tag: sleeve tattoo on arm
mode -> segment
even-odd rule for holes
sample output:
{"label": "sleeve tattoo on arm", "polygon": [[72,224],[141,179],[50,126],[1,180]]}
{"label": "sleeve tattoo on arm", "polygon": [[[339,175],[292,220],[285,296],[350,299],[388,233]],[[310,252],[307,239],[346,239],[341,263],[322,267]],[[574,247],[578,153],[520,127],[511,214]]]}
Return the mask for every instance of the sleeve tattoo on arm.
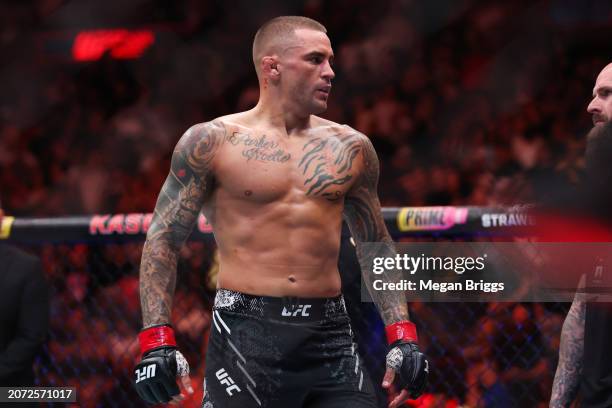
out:
{"label": "sleeve tattoo on arm", "polygon": [[[395,257],[396,253],[393,241],[388,232],[381,212],[381,208],[377,193],[379,174],[379,162],[375,151],[369,139],[364,135],[359,134],[363,161],[363,172],[360,179],[348,194],[345,201],[344,217],[355,240],[357,255],[361,267],[363,279],[371,284],[368,285],[370,295],[377,306],[385,325],[389,325],[399,321],[409,320],[406,294],[401,291],[375,291],[371,289],[374,276],[370,270],[374,257]],[[385,272],[384,277],[387,281],[400,281],[402,271],[394,270]],[[380,245],[364,247],[364,242],[376,242]]]}
{"label": "sleeve tattoo on arm", "polygon": [[[554,379],[550,403],[551,408],[569,407],[577,393],[583,365],[584,341],[584,334],[586,310],[586,302],[584,296],[578,292],[575,296],[574,300],[563,325],[561,336],[559,358],[558,364]],[[584,288],[585,284],[585,276],[583,276],[578,288]]]}
{"label": "sleeve tattoo on arm", "polygon": [[173,153],[170,171],[159,194],[143,251],[140,269],[140,293],[144,327],[170,322],[170,318],[173,294],[175,289],[178,252],[181,246],[188,237],[198,217],[211,180],[211,162],[218,148],[220,138],[217,134],[220,126],[212,124],[200,124],[192,127],[182,136]]}

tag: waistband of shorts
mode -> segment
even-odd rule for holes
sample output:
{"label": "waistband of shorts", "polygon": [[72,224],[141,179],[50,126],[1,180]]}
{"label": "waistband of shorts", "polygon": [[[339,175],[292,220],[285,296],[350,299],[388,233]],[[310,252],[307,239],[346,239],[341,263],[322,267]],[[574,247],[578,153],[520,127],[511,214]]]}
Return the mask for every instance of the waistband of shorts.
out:
{"label": "waistband of shorts", "polygon": [[342,295],[330,298],[275,297],[252,295],[226,289],[218,289],[216,293],[213,310],[232,312],[268,319],[291,322],[293,323],[319,321],[336,317],[347,315],[344,299]]}

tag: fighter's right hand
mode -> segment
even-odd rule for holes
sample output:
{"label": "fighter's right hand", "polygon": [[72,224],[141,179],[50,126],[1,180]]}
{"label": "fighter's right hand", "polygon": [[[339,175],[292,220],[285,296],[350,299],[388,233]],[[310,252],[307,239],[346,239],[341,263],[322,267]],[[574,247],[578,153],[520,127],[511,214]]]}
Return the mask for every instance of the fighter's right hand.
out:
{"label": "fighter's right hand", "polygon": [[135,368],[135,386],[140,398],[151,404],[166,403],[171,401],[177,402],[181,399],[180,390],[177,384],[177,377],[180,377],[182,383],[188,393],[192,394],[193,392],[189,375],[189,366],[187,360],[176,348],[176,343],[172,327],[168,325],[160,325],[143,329],[139,335],[139,341],[142,355],[142,359]]}

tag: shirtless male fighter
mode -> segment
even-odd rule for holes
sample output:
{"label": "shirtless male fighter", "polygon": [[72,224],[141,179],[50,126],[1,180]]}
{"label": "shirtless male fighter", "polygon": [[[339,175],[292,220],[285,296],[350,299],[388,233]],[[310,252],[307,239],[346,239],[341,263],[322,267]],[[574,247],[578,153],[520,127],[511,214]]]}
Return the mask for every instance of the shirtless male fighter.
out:
{"label": "shirtless male fighter", "polygon": [[[560,345],[559,360],[553,384],[550,408],[564,408],[570,406],[578,393],[581,398],[581,407],[596,408],[612,407],[612,360],[607,353],[612,342],[612,304],[600,302],[587,302],[584,292],[577,292],[563,325]],[[587,176],[602,184],[595,203],[598,213],[602,210],[609,215],[609,209],[612,204],[610,197],[610,169],[612,134],[610,130],[612,115],[612,62],[598,74],[593,92],[593,98],[586,110],[592,115],[594,128],[589,134],[587,145],[587,169],[595,167],[594,171],[587,171]],[[578,288],[602,286],[601,282],[596,284],[596,267],[582,276]]]}
{"label": "shirtless male fighter", "polygon": [[[206,408],[261,407],[297,408],[304,407],[376,407],[373,390],[356,350],[341,291],[341,283],[337,265],[343,216],[354,238],[364,278],[371,279],[369,268],[374,253],[364,242],[379,242],[388,256],[394,256],[393,244],[384,223],[377,194],[379,167],[377,156],[368,138],[351,128],[314,116],[325,111],[334,76],[332,48],[324,26],[311,19],[291,16],[274,18],[259,29],[253,42],[253,58],[260,85],[260,99],[255,108],[191,127],[181,138],[173,153],[170,173],[161,190],[144,247],[140,272],[140,290],[144,329],[139,336],[142,358],[135,371],[136,387],[141,397],[151,403],[181,400],[177,376],[189,393],[191,389],[187,364],[176,345],[170,319],[179,248],[188,237],[201,209],[212,225],[219,253],[218,287],[213,310],[213,323],[206,359],[205,397],[201,405]],[[385,324],[389,350],[383,387],[401,390],[388,406],[397,407],[409,396],[420,396],[427,382],[428,362],[418,348],[415,325],[410,322],[404,293],[372,293]]]}

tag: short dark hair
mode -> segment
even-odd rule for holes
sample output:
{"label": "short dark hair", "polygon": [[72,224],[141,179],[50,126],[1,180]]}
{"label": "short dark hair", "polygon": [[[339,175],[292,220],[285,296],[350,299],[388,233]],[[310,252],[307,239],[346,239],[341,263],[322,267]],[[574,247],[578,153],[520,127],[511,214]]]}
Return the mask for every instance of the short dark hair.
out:
{"label": "short dark hair", "polygon": [[268,21],[260,27],[254,37],[252,51],[254,66],[259,75],[259,60],[264,52],[268,51],[281,43],[286,43],[288,39],[292,37],[296,29],[310,29],[327,33],[327,29],[320,23],[310,18],[301,16],[279,16]]}

